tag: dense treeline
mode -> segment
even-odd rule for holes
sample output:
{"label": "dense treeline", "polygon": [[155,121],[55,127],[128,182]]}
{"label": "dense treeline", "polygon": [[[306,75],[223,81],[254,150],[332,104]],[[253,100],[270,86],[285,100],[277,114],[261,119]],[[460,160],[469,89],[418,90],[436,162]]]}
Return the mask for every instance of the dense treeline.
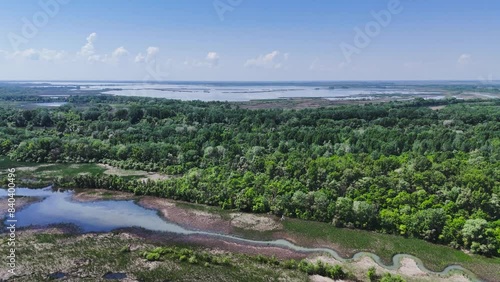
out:
{"label": "dense treeline", "polygon": [[[159,171],[176,176],[168,180],[153,182],[128,181],[118,177],[81,176],[75,179],[58,179],[59,184],[123,190],[255,212],[269,212],[306,219],[331,222],[338,226],[367,229],[421,238],[431,241],[469,249],[477,253],[500,256],[500,103],[496,101],[468,102],[454,100],[432,101],[417,99],[412,102],[299,110],[244,110],[233,104],[217,102],[183,102],[166,100],[104,96],[69,97],[71,103],[56,109],[21,110],[4,108],[0,110],[0,153],[16,160],[34,162],[105,162],[119,167]],[[435,104],[448,105],[436,112],[428,107]]]}

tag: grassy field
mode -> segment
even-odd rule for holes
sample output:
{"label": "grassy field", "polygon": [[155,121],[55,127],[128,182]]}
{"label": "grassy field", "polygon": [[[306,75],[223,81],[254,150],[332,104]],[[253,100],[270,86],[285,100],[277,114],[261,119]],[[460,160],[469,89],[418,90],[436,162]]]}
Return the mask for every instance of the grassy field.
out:
{"label": "grassy field", "polygon": [[0,169],[2,172],[2,178],[0,183],[4,183],[4,178],[6,174],[6,170],[10,168],[16,168],[16,184],[19,186],[28,186],[34,188],[47,186],[53,183],[56,178],[63,177],[74,177],[81,174],[88,174],[99,175],[104,173],[105,169],[95,164],[49,164],[27,163],[13,161],[6,157],[0,156]]}
{"label": "grassy field", "polygon": [[441,271],[447,266],[453,264],[458,264],[468,269],[482,277],[491,281],[499,281],[500,277],[500,258],[489,258],[482,256],[467,254],[461,251],[445,246],[434,244],[421,240],[366,231],[337,228],[329,224],[291,219],[289,219],[283,222],[286,232],[295,237],[300,238],[300,241],[312,243],[317,242],[327,242],[333,244],[340,253],[345,256],[351,256],[355,253],[361,251],[366,251],[374,253],[381,257],[387,265],[392,263],[392,257],[396,254],[403,253],[413,255],[421,259],[427,268],[434,271]]}
{"label": "grassy field", "polygon": [[[65,178],[71,178],[80,175],[88,174],[93,175],[102,175],[109,170],[97,164],[61,164],[57,163],[49,164],[31,163],[19,162],[11,160],[8,157],[0,156],[0,183],[4,183],[7,169],[12,168],[16,168],[16,184],[19,186],[25,186],[33,188],[44,187],[53,184],[55,179],[60,177]],[[139,179],[147,176],[147,172],[137,171],[130,171],[130,175],[119,175],[124,178],[129,179]]]}
{"label": "grassy field", "polygon": [[[140,239],[121,234],[108,233],[104,234],[70,235],[26,232],[19,235],[16,252],[18,256],[17,268],[18,276],[22,277],[22,281],[42,281],[53,280],[59,275],[72,281],[105,281],[104,277],[111,274],[120,275],[126,275],[128,279],[143,281],[235,281],[251,282],[268,281],[307,281],[307,274],[297,270],[291,270],[275,265],[258,263],[249,256],[227,253],[213,253],[209,250],[181,247],[176,247],[187,253],[197,252],[205,254],[215,261],[226,261],[222,264],[210,262],[192,261],[166,256],[157,261],[148,261],[144,256],[144,252],[154,250],[156,246],[146,243]],[[6,234],[0,236],[0,251],[7,253]],[[0,273],[0,280],[5,277],[6,271],[1,268]]]}

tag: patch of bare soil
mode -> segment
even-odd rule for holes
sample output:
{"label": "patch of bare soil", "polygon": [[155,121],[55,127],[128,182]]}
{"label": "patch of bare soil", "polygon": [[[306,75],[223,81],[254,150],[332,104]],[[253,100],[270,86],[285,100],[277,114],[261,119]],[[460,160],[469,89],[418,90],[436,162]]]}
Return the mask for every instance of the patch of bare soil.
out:
{"label": "patch of bare soil", "polygon": [[107,164],[98,164],[100,167],[105,169],[104,174],[110,175],[123,176],[143,176],[143,178],[140,178],[141,181],[145,182],[149,180],[152,181],[156,181],[165,180],[170,178],[173,177],[168,175],[152,172],[150,172],[138,170],[129,170],[117,168]]}
{"label": "patch of bare soil", "polygon": [[435,111],[438,110],[445,108],[447,106],[442,105],[444,106],[433,106],[429,107],[430,109]]}
{"label": "patch of bare soil", "polygon": [[158,181],[170,179],[172,176],[156,173],[149,172],[146,177],[140,179],[141,181],[146,182],[149,180],[152,181]]}
{"label": "patch of bare soil", "polygon": [[320,261],[325,264],[332,265],[342,264],[343,263],[339,261],[332,257],[321,255],[319,256],[307,258],[307,261],[314,263],[316,263],[319,261]]}
{"label": "patch of bare soil", "polygon": [[17,166],[16,171],[33,171],[39,168],[48,167],[53,166],[53,164],[42,164],[44,165],[39,165],[23,167],[18,167]]}
{"label": "patch of bare soil", "polygon": [[260,216],[252,214],[238,213],[231,213],[231,225],[235,227],[254,230],[259,231],[268,231],[279,230],[283,229],[282,224],[271,218],[266,216]]}
{"label": "patch of bare soil", "polygon": [[[313,276],[309,276],[309,281],[314,282],[333,282],[336,281],[330,278],[326,277],[325,277],[318,275],[311,275]],[[336,280],[339,281],[341,280]]]}
{"label": "patch of bare soil", "polygon": [[415,277],[422,276],[426,276],[427,274],[419,268],[417,264],[413,259],[408,258],[404,258],[400,260],[401,265],[400,267],[397,271],[401,273],[408,276]]}
{"label": "patch of bare soil", "polygon": [[188,209],[177,206],[174,202],[163,198],[147,197],[142,197],[139,202],[140,205],[147,208],[159,210],[164,217],[170,221],[177,224],[191,229],[212,231],[216,232],[229,233],[231,230],[231,223],[228,221],[223,219],[220,215],[198,210]]}
{"label": "patch of bare soil", "polygon": [[462,282],[470,282],[470,279],[469,279],[463,275],[456,274],[451,276],[445,279],[447,279],[446,281],[443,277],[440,281],[445,281]]}
{"label": "patch of bare soil", "polygon": [[117,200],[130,200],[138,198],[130,193],[125,192],[108,190],[102,189],[93,189],[91,190],[85,190],[77,191],[73,194],[72,199],[76,201],[83,202],[89,202],[101,200],[110,200],[108,199]]}
{"label": "patch of bare soil", "polygon": [[93,189],[74,192],[73,199],[77,201],[87,202],[110,199],[117,200],[126,200],[139,199],[138,204],[146,208],[158,210],[169,221],[191,229],[200,230],[205,230],[226,233],[230,233],[234,227],[262,231],[282,230],[282,224],[269,217],[250,214],[236,213],[231,214],[231,220],[227,220],[221,217],[221,215],[212,213],[205,211],[187,208],[177,205],[175,201],[166,199],[146,196],[142,197],[137,197],[130,193],[100,189]]}
{"label": "patch of bare soil", "polygon": [[97,165],[107,170],[103,173],[108,175],[125,176],[138,176],[145,175],[148,173],[144,171],[132,170],[128,170],[117,168],[107,164],[99,164]]}

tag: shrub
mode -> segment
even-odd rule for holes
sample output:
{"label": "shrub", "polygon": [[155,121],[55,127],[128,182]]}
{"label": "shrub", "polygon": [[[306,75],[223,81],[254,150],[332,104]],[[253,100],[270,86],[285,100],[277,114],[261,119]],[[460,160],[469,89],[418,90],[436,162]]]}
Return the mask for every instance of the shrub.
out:
{"label": "shrub", "polygon": [[394,276],[389,273],[386,273],[382,278],[380,281],[381,282],[406,282],[402,277],[398,275],[394,275]]}
{"label": "shrub", "polygon": [[378,277],[377,276],[375,267],[370,267],[368,270],[367,275],[369,280],[373,282],[376,281],[377,281]]}
{"label": "shrub", "polygon": [[337,280],[338,279],[343,279],[347,277],[347,274],[340,265],[336,265],[332,267],[328,267],[326,271],[328,276],[333,279]]}
{"label": "shrub", "polygon": [[156,261],[160,260],[160,254],[158,253],[152,252],[150,252],[145,255],[147,256],[145,256],[148,261]]}

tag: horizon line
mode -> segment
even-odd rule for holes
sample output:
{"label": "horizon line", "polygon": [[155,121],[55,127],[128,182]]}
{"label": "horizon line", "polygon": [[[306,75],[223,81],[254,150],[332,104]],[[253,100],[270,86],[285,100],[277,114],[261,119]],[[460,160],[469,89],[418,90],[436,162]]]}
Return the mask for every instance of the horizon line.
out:
{"label": "horizon line", "polygon": [[289,83],[312,82],[481,82],[486,84],[493,82],[500,82],[500,80],[492,80],[484,81],[477,79],[387,79],[343,80],[169,80],[155,81],[133,80],[118,80],[114,79],[108,80],[91,80],[83,79],[85,80],[75,79],[56,79],[52,80],[48,79],[26,79],[4,80],[0,79],[0,83],[17,82],[118,82],[151,83],[164,83],[187,82],[209,82],[213,83],[215,82],[230,83],[241,82],[250,83],[254,82],[275,83]]}

